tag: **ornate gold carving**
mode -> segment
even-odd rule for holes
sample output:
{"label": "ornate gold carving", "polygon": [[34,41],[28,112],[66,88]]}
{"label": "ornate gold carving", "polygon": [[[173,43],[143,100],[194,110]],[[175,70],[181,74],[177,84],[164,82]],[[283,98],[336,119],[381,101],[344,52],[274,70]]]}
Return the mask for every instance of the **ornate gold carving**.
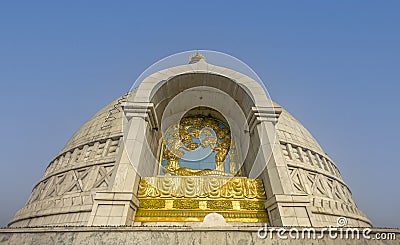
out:
{"label": "ornate gold carving", "polygon": [[209,169],[197,170],[184,167],[181,167],[177,169],[172,169],[170,165],[169,165],[164,168],[167,170],[171,173],[182,176],[231,176],[231,174],[225,173],[221,171],[218,171]]}
{"label": "ornate gold carving", "polygon": [[180,200],[173,200],[173,208],[180,209],[199,209],[199,200],[195,200],[191,199],[187,200],[183,199],[184,200],[178,199]]}
{"label": "ornate gold carving", "polygon": [[168,161],[168,163],[166,167],[165,165],[165,169],[170,172],[174,172],[180,169],[179,164],[180,157],[169,150],[167,149],[165,149],[163,153],[163,158]]}
{"label": "ornate gold carving", "polygon": [[[156,177],[143,177],[140,182],[138,194],[140,205],[135,220],[142,222],[181,222],[201,222],[208,213],[215,212],[220,213],[230,222],[268,222],[268,217],[264,205],[266,198],[264,191],[263,184],[261,179],[250,179],[242,177],[226,178],[228,177],[187,177],[165,176],[160,176]],[[156,202],[159,200],[163,202]]]}
{"label": "ornate gold carving", "polygon": [[140,201],[140,203],[139,208],[150,209],[161,209],[165,207],[165,200],[163,199],[144,199]]}
{"label": "ornate gold carving", "polygon": [[261,179],[251,179],[243,177],[234,177],[230,178],[226,177],[225,178],[207,177],[200,178],[196,177],[184,177],[162,176],[156,177],[143,177],[140,182],[138,194],[138,198],[170,197],[194,197],[223,198],[242,198],[253,199],[255,198],[262,199],[266,198],[262,181]]}
{"label": "ornate gold carving", "polygon": [[[231,176],[236,173],[225,173],[224,162],[229,152],[231,143],[230,129],[221,122],[211,117],[197,116],[183,118],[179,123],[178,123],[170,127],[165,133],[163,142],[166,147],[163,151],[163,159],[167,161],[167,164],[164,168],[165,172],[173,175],[188,176],[203,176],[207,175],[214,176]],[[195,150],[200,146],[204,148],[210,147],[213,152],[216,152],[215,158],[216,168],[215,170],[207,169],[192,169],[178,166],[180,159],[185,155],[185,151],[190,151]]]}
{"label": "ornate gold carving", "polygon": [[[247,212],[221,212],[221,213],[224,217],[233,218],[267,218],[267,217],[266,213],[258,212],[251,213]],[[182,217],[203,217],[211,212],[205,211],[191,211],[181,210],[179,211],[171,211],[169,216]],[[166,217],[166,212],[162,210],[139,210],[136,215],[138,217]]]}
{"label": "ornate gold carving", "polygon": [[[215,211],[203,211],[181,210],[176,211],[174,210],[169,211],[159,210],[140,210],[140,208],[136,214],[135,221],[140,222],[202,222],[205,216],[210,213]],[[269,220],[266,211],[247,212],[249,211],[222,211],[217,213],[221,214],[228,222],[268,222]]]}
{"label": "ornate gold carving", "polygon": [[216,170],[223,172],[225,171],[224,164],[224,162],[225,160],[230,147],[230,137],[226,137],[224,141],[218,143],[217,147],[213,148],[212,151],[217,151],[217,153],[215,157],[216,166]]}
{"label": "ornate gold carving", "polygon": [[241,209],[252,210],[262,210],[264,207],[264,202],[262,201],[253,201],[241,200],[240,203],[240,207]]}
{"label": "ornate gold carving", "polygon": [[207,203],[207,208],[211,209],[224,210],[229,210],[233,208],[232,201],[226,200],[208,200]]}

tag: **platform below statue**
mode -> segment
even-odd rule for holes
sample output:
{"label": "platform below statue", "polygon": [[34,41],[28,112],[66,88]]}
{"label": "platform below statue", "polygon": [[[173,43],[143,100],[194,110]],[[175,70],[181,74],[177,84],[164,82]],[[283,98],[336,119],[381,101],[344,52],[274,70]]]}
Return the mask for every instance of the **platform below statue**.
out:
{"label": "platform below statue", "polygon": [[142,177],[140,184],[138,194],[140,205],[135,218],[135,222],[202,222],[205,216],[210,213],[218,213],[225,217],[227,222],[268,222],[268,217],[264,205],[266,198],[263,184],[261,179],[251,179],[243,177],[204,177],[159,176],[155,177]]}

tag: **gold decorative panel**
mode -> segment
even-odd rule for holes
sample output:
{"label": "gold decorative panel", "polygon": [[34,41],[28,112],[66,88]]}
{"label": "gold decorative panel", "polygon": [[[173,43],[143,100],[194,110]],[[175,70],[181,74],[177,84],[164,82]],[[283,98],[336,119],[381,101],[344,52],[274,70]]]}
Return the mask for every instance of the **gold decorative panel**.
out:
{"label": "gold decorative panel", "polygon": [[160,176],[156,177],[142,177],[140,184],[138,194],[140,205],[136,215],[135,221],[142,222],[201,222],[207,214],[214,212],[223,215],[228,222],[268,222],[268,217],[264,205],[266,198],[262,181],[261,179],[251,179],[243,177],[235,177],[231,178],[221,177],[188,177],[166,176]]}
{"label": "gold decorative panel", "polygon": [[173,200],[173,208],[176,209],[198,209],[199,207],[199,202],[198,200],[184,199],[183,200],[177,199],[178,200]]}
{"label": "gold decorative panel", "polygon": [[219,209],[224,210],[229,210],[233,209],[232,201],[228,200],[208,200],[207,203],[207,208],[217,210]]}
{"label": "gold decorative panel", "polygon": [[138,193],[138,198],[170,197],[176,198],[179,197],[226,198],[231,198],[266,199],[265,193],[262,181],[261,179],[253,179],[242,177],[193,177],[157,176],[159,177],[143,177],[141,180]]}

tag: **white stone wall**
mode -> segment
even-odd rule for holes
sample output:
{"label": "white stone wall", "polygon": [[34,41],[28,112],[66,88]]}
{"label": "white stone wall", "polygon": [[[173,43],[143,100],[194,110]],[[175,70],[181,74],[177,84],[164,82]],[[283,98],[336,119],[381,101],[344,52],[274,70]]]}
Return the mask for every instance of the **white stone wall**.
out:
{"label": "white stone wall", "polygon": [[[312,226],[328,226],[336,223],[337,217],[346,217],[350,225],[355,226],[371,226],[371,223],[362,211],[358,209],[354,201],[350,190],[343,180],[337,167],[333,160],[329,158],[309,132],[289,113],[284,109],[276,126],[282,154],[287,165],[290,176],[290,181],[295,194],[306,195],[309,197],[310,203],[308,211]],[[293,213],[293,217],[298,214]],[[281,213],[286,211],[283,209]]]}

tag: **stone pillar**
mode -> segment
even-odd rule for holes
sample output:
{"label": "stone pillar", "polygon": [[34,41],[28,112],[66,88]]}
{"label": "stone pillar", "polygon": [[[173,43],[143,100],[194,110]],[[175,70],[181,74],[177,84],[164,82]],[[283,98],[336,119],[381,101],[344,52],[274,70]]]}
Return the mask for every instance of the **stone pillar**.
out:
{"label": "stone pillar", "polygon": [[275,126],[282,110],[280,107],[253,107],[251,119],[249,121],[250,129],[253,133],[258,135],[260,142],[260,151],[255,161],[260,161],[260,165],[264,164],[265,168],[261,169],[260,177],[263,179],[265,191],[267,196],[267,200],[265,204],[271,224],[275,226],[311,226],[311,221],[309,217],[310,211],[310,199],[308,195],[296,194],[293,189],[288,169],[280,148],[280,143],[275,132]]}
{"label": "stone pillar", "polygon": [[137,194],[140,178],[140,174],[150,175],[154,173],[154,170],[157,166],[157,162],[151,163],[153,160],[151,156],[154,146],[149,145],[147,141],[149,138],[154,137],[154,131],[158,131],[158,124],[155,117],[154,108],[151,103],[128,103],[124,106],[124,110],[128,125],[123,129],[129,131],[124,133],[124,139],[120,148],[119,155],[116,162],[111,179],[108,191],[104,192],[97,192],[94,198],[94,203],[88,225],[98,226],[101,225],[133,225],[135,215],[139,205]]}

